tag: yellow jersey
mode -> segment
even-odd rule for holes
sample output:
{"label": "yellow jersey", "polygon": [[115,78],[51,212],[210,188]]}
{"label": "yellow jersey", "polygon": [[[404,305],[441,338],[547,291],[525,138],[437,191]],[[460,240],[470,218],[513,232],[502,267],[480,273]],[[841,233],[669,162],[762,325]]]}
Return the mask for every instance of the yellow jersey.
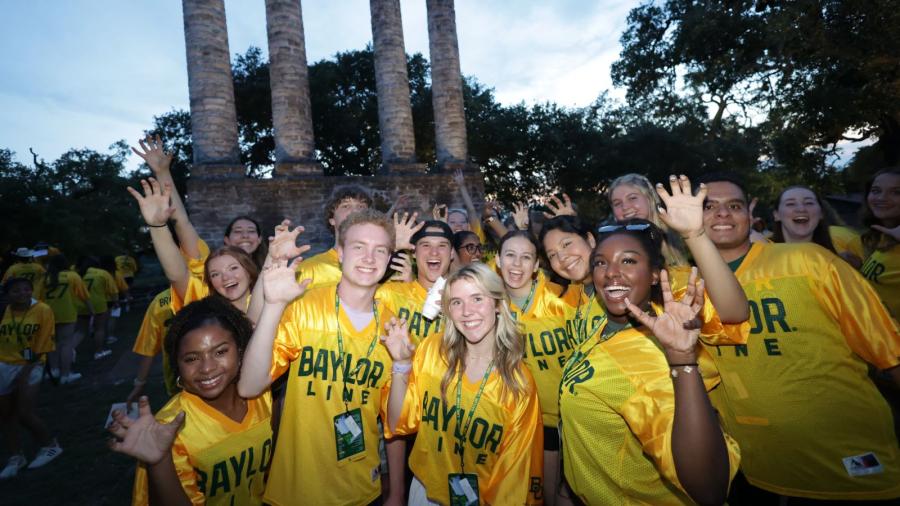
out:
{"label": "yellow jersey", "polygon": [[[193,504],[210,506],[261,505],[265,482],[265,475],[272,457],[271,396],[268,391],[256,398],[247,400],[247,412],[243,421],[238,423],[207,404],[203,399],[183,390],[171,398],[155,417],[162,423],[169,423],[181,410],[186,413],[185,421],[174,442],[171,450],[177,474],[186,494]],[[132,505],[143,506],[148,504],[149,485],[145,466],[139,463],[134,481]]]}
{"label": "yellow jersey", "polygon": [[427,290],[416,280],[409,282],[402,282],[390,281],[380,286],[376,293],[376,297],[399,319],[405,319],[407,322],[410,340],[415,344],[430,336],[435,335],[439,336],[443,335],[444,317],[440,314],[432,321],[421,314],[427,295]]}
{"label": "yellow jersey", "polygon": [[187,265],[191,276],[202,281],[205,279],[205,263],[210,254],[210,249],[206,242],[201,239],[198,239],[197,245],[200,255],[198,258],[191,258],[185,253],[183,249],[179,250]]}
{"label": "yellow jersey", "polygon": [[173,312],[177,313],[186,305],[209,296],[210,290],[207,284],[202,276],[199,278],[192,275],[188,279],[188,284],[183,298],[179,296],[175,290],[170,287],[170,306]]}
{"label": "yellow jersey", "polygon": [[874,250],[865,260],[861,269],[862,274],[871,284],[895,319],[900,320],[900,245],[895,245],[888,250]]}
{"label": "yellow jersey", "polygon": [[302,280],[307,278],[312,279],[308,289],[324,286],[335,285],[342,279],[342,271],[337,251],[333,247],[331,249],[304,260],[297,267],[297,279]]}
{"label": "yellow jersey", "polygon": [[80,276],[75,271],[67,270],[58,273],[58,285],[52,288],[48,285],[50,281],[45,275],[43,292],[45,296],[45,302],[50,306],[54,313],[56,324],[74,323],[77,319],[78,313],[76,300],[87,301],[90,297]]}
{"label": "yellow jersey", "polygon": [[570,339],[566,324],[572,313],[572,307],[554,294],[545,278],[538,277],[534,282],[534,292],[524,311],[513,303],[511,309],[519,324],[524,341],[524,361],[536,382],[544,426],[556,428],[559,420],[558,397],[558,390],[563,368],[575,345],[574,340]]}
{"label": "yellow jersey", "polygon": [[[392,362],[389,354],[378,338],[384,331],[383,324],[394,315],[379,302],[376,317],[363,329],[356,330],[343,307],[335,308],[337,284],[308,291],[284,310],[273,347],[273,360],[270,376],[273,380],[288,372],[287,388],[275,454],[265,494],[265,501],[275,506],[294,505],[302,498],[302,503],[320,505],[367,505],[381,495],[378,417],[384,418],[381,399],[389,394]],[[350,448],[343,445],[348,413],[354,420],[354,441],[362,446]],[[339,334],[345,357],[340,358]]]}
{"label": "yellow jersey", "polygon": [[[625,504],[672,505],[694,504],[678,480],[671,445],[675,408],[674,388],[666,358],[646,329],[624,328],[602,341],[601,335],[607,323],[603,322],[598,333],[580,345],[566,371],[559,387],[560,429],[565,476],[574,493],[586,504]],[[725,435],[729,464],[729,475],[732,479],[739,468],[740,452],[735,441]]]}
{"label": "yellow jersey", "polygon": [[53,339],[55,332],[55,321],[52,309],[44,303],[33,300],[31,306],[23,312],[15,312],[10,305],[5,309],[0,326],[0,362],[15,365],[25,365],[33,361],[25,356],[26,350],[30,350],[35,359],[45,360],[45,354],[55,350],[55,343]]}
{"label": "yellow jersey", "polygon": [[13,277],[19,277],[27,279],[32,282],[33,290],[33,297],[39,300],[43,300],[43,283],[42,281],[46,271],[42,265],[36,262],[28,262],[26,263],[17,263],[10,266],[4,274],[2,278],[2,283]]}
{"label": "yellow jersey", "polygon": [[[409,459],[410,469],[423,484],[429,499],[442,504],[450,504],[450,475],[463,472],[477,474],[479,504],[508,505],[543,505],[543,429],[536,384],[526,366],[521,365],[519,371],[526,380],[527,392],[516,401],[510,393],[503,395],[504,385],[499,373],[494,369],[485,381],[470,381],[464,373],[461,388],[455,380],[448,385],[446,396],[442,397],[440,385],[448,365],[441,356],[441,336],[433,336],[424,340],[415,355],[398,425],[393,435],[417,434]],[[474,412],[472,408],[481,385],[484,389]],[[386,436],[392,434],[386,426]],[[457,403],[457,390],[461,402]]]}
{"label": "yellow jersey", "polygon": [[839,226],[829,226],[829,235],[836,251],[839,255],[845,253],[850,253],[861,259],[865,258],[864,250],[859,233],[849,227]]}
{"label": "yellow jersey", "polygon": [[141,326],[133,347],[135,353],[144,356],[153,357],[162,352],[163,372],[167,392],[172,396],[177,390],[175,382],[177,376],[173,370],[168,356],[164,348],[164,339],[174,314],[170,306],[171,300],[171,289],[166,289],[155,296],[146,310]]}
{"label": "yellow jersey", "polygon": [[126,278],[134,276],[138,269],[136,260],[132,257],[128,255],[121,255],[116,257],[115,256],[116,271]]}
{"label": "yellow jersey", "polygon": [[[118,299],[119,290],[116,281],[110,273],[103,269],[91,267],[84,274],[83,281],[86,286],[94,313],[100,314],[109,310],[108,305],[108,301],[113,301]],[[89,315],[88,306],[79,300],[76,302],[79,316]]]}
{"label": "yellow jersey", "polygon": [[740,443],[743,451],[743,472],[752,485],[783,495],[833,500],[886,499],[900,497],[900,453],[889,406],[868,377],[868,363],[883,370],[900,364],[900,333],[875,292],[849,264],[814,243],[776,244],[754,243],[735,273],[749,298],[752,328],[746,346],[708,347],[722,377],[721,386],[710,395],[726,428]]}

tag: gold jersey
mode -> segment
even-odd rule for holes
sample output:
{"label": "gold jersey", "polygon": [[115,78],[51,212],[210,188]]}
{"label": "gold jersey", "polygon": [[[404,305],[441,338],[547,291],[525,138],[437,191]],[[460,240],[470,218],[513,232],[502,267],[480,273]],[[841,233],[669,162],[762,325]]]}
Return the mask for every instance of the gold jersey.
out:
{"label": "gold jersey", "polygon": [[[599,338],[607,322],[603,322],[598,333],[580,345],[564,375],[559,390],[563,463],[565,476],[574,493],[586,504],[627,504],[670,505],[693,504],[678,480],[671,445],[675,408],[674,388],[666,358],[646,329],[624,328],[604,341]],[[736,474],[740,460],[740,452],[735,441],[726,436],[731,479]]]}
{"label": "gold jersey", "polygon": [[[174,396],[155,416],[162,423],[169,423],[181,410],[186,413],[185,421],[176,438],[171,450],[176,471],[185,492],[192,504],[210,506],[261,505],[266,473],[272,458],[271,396],[268,391],[259,397],[247,400],[247,413],[241,422],[234,421],[206,403],[203,399],[183,390]],[[132,502],[134,506],[148,505],[149,486],[146,467],[140,463],[136,472]]]}
{"label": "gold jersey", "polygon": [[171,289],[166,289],[155,296],[147,308],[137,337],[133,349],[135,353],[144,356],[153,357],[162,352],[164,380],[167,392],[171,395],[177,391],[175,381],[177,376],[173,370],[168,356],[164,348],[164,339],[174,314],[171,308]]}
{"label": "gold jersey", "polygon": [[[483,380],[470,381],[464,374],[460,388],[455,380],[448,386],[446,396],[442,396],[440,385],[447,366],[440,354],[441,336],[433,336],[424,340],[416,352],[399,422],[394,434],[417,434],[409,460],[410,469],[423,484],[429,500],[449,505],[450,495],[449,475],[463,472],[477,474],[478,493],[481,504],[506,505],[543,505],[543,432],[540,407],[535,384],[528,369],[523,365],[518,370],[526,380],[527,392],[517,400],[509,393],[504,394],[503,380],[496,370],[492,371],[483,386],[482,394],[474,412],[472,408]],[[460,393],[460,403],[455,402],[457,389]],[[385,434],[391,435],[388,427]]]}
{"label": "gold jersey", "polygon": [[868,377],[868,363],[883,370],[900,364],[900,336],[896,325],[869,284],[848,263],[816,244],[754,244],[735,272],[748,297],[751,310],[751,329],[747,345],[723,347],[708,346],[722,377],[722,385],[710,395],[726,428],[742,445],[744,474],[752,485],[784,495],[834,500],[888,499],[900,497],[900,456],[890,408]]}
{"label": "gold jersey", "polygon": [[15,365],[26,365],[31,361],[26,355],[29,349],[35,358],[55,350],[55,343],[53,339],[55,332],[55,322],[52,308],[41,302],[35,302],[24,312],[13,311],[12,306],[7,306],[0,322],[0,362]]}
{"label": "gold jersey", "polygon": [[[299,503],[322,505],[367,505],[381,495],[378,417],[384,417],[381,398],[389,393],[392,362],[389,354],[378,338],[383,332],[383,325],[393,314],[379,303],[376,316],[364,329],[356,329],[342,307],[336,308],[336,284],[308,291],[285,309],[274,341],[271,375],[273,380],[288,372],[288,383],[275,454],[265,495],[265,502],[277,506],[293,505]],[[358,415],[356,426],[362,439],[362,450],[340,458],[338,427],[344,424],[344,414]],[[338,331],[343,342],[344,358],[341,358]]]}

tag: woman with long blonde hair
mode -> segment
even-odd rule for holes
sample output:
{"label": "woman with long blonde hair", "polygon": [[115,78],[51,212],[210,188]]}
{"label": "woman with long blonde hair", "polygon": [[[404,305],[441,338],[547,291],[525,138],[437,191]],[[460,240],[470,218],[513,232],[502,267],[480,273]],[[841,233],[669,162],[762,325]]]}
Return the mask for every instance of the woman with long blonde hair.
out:
{"label": "woman with long blonde hair", "polygon": [[409,497],[409,505],[473,503],[534,505],[542,503],[543,428],[535,381],[524,363],[523,340],[510,310],[510,303],[502,281],[496,273],[482,263],[471,263],[449,276],[443,296],[443,313],[450,321],[443,335],[426,338],[416,352],[409,339],[405,321],[393,319],[386,325],[388,335],[382,338],[393,359],[391,391],[387,401],[388,425],[386,431],[393,435],[418,434],[408,462],[414,475]]}

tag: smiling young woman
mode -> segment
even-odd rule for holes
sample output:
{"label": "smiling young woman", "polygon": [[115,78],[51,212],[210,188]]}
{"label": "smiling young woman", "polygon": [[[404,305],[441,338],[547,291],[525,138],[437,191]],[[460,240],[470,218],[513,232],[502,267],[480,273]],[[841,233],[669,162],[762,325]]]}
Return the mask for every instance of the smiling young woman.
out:
{"label": "smiling young woman", "polygon": [[591,261],[595,296],[609,315],[566,363],[559,393],[564,472],[570,488],[586,504],[633,501],[651,504],[676,504],[681,503],[722,504],[739,460],[737,445],[721,431],[699,372],[697,350],[703,294],[703,282],[695,283],[696,271],[692,273],[683,299],[674,301],[665,271],[660,232],[652,223],[631,221],[598,236]]}
{"label": "smiling young woman", "polygon": [[140,419],[132,420],[117,411],[109,431],[116,437],[111,443],[112,450],[135,457],[139,462],[133,493],[133,504],[156,504],[181,505],[202,503],[209,505],[244,504],[261,505],[266,472],[272,456],[271,397],[268,392],[251,399],[240,398],[236,387],[243,353],[252,334],[252,325],[242,312],[220,297],[210,297],[187,305],[174,317],[165,340],[165,346],[177,369],[180,391],[153,417],[146,396],[139,399]]}
{"label": "smiling young woman", "polygon": [[449,276],[443,298],[443,311],[450,321],[443,335],[426,338],[415,353],[404,321],[393,319],[386,326],[388,334],[383,340],[394,361],[390,396],[386,397],[389,431],[395,435],[418,433],[408,462],[415,476],[409,495],[409,505],[473,503],[534,505],[542,503],[542,423],[536,385],[523,360],[523,341],[517,329],[501,279],[485,265],[475,262]]}

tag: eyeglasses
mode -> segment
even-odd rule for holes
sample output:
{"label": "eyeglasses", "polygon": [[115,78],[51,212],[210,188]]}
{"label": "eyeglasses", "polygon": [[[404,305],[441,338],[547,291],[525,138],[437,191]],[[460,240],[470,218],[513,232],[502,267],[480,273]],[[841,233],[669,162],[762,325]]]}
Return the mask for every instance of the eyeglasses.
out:
{"label": "eyeglasses", "polygon": [[651,225],[648,223],[643,223],[641,224],[615,225],[608,225],[602,226],[597,229],[598,233],[609,233],[624,229],[628,231],[644,231],[650,228]]}
{"label": "eyeglasses", "polygon": [[470,244],[461,245],[461,249],[465,249],[470,255],[477,253],[475,252],[481,253],[483,252],[483,248],[481,244],[470,243]]}

